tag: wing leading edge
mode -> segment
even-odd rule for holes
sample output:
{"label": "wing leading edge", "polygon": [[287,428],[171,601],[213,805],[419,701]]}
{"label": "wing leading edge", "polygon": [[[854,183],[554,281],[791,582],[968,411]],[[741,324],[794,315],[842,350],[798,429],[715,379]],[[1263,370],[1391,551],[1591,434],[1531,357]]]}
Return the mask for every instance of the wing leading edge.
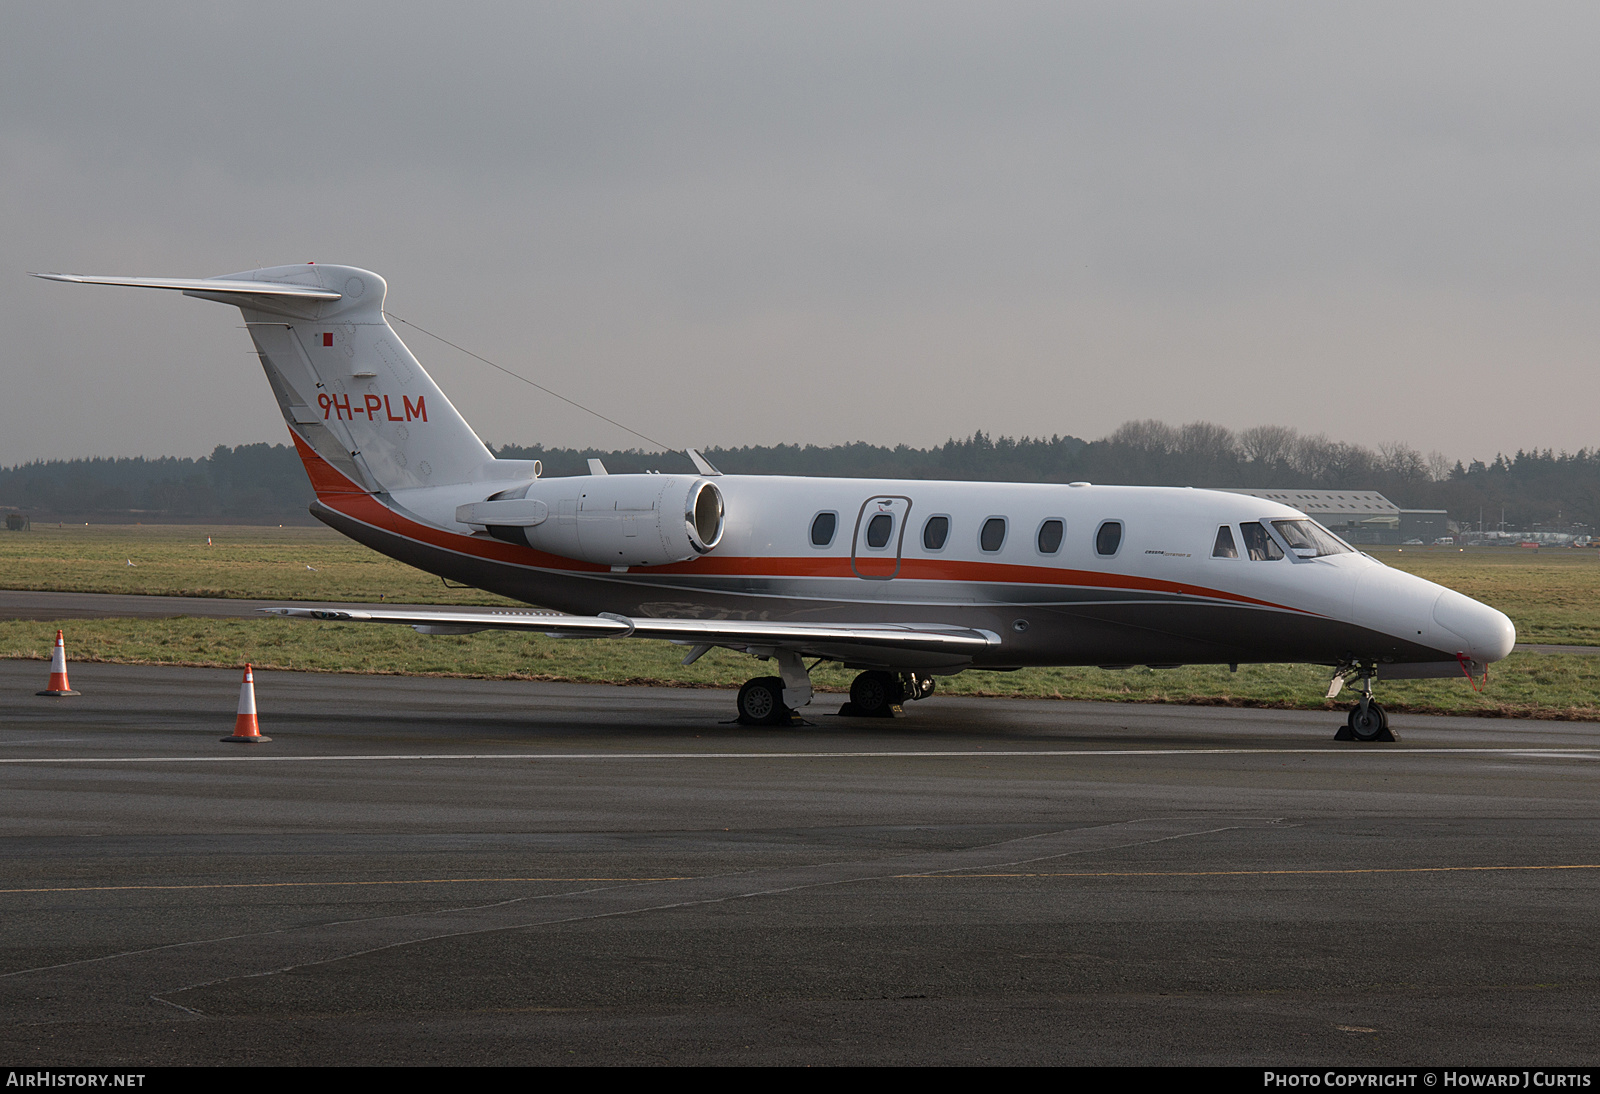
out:
{"label": "wing leading edge", "polygon": [[862,623],[858,624],[780,623],[765,621],[627,617],[620,615],[579,616],[548,612],[507,610],[417,612],[383,609],[273,607],[261,611],[287,618],[406,625],[424,634],[462,634],[491,629],[517,630],[565,638],[613,638],[636,637],[668,640],[684,645],[724,647],[751,652],[781,651],[890,668],[951,669],[968,666],[977,655],[999,647],[1002,639],[992,631],[937,624]]}

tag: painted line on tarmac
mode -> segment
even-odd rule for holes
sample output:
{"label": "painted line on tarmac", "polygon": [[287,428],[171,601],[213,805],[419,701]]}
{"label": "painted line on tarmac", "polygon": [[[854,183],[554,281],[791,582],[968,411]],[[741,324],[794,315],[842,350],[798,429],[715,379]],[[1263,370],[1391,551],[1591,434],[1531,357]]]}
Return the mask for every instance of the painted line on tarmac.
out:
{"label": "painted line on tarmac", "polygon": [[[1266,876],[1355,875],[1362,873],[1451,873],[1500,872],[1504,870],[1600,870],[1600,862],[1574,862],[1570,864],[1530,865],[1468,865],[1464,867],[1355,867],[1319,870],[1074,870],[1067,872],[1001,873],[896,873],[895,880],[961,881],[965,878],[1262,878]],[[28,889],[0,889],[0,897],[33,892],[193,892],[202,889],[333,889],[354,886],[399,886],[403,884],[485,884],[572,883],[576,881],[620,881],[624,883],[645,883],[649,881],[694,881],[694,875],[637,878],[400,878],[388,881],[220,881],[198,884],[84,884]]]}
{"label": "painted line on tarmac", "polygon": [[466,761],[626,761],[720,759],[867,759],[926,758],[1091,757],[1282,755],[1397,757],[1428,755],[1498,756],[1544,758],[1600,759],[1600,748],[1536,747],[1405,748],[1387,749],[1380,746],[1359,748],[1261,748],[982,750],[770,752],[531,753],[296,755],[243,754],[199,756],[52,757],[0,758],[0,766],[32,764],[395,762]]}
{"label": "painted line on tarmac", "polygon": [[[1478,872],[1599,870],[1599,864],[1490,865],[1399,868],[1343,868],[1182,871],[1115,871],[972,873],[917,873],[890,875],[895,879],[944,880],[1042,878],[1157,878],[1297,876],[1394,875]],[[100,892],[178,892],[212,890],[247,890],[301,888],[378,887],[429,885],[544,883],[644,883],[695,880],[694,876],[603,877],[486,877],[405,879],[350,881],[327,881],[52,887],[0,889],[0,895],[81,893]]]}
{"label": "painted line on tarmac", "polygon": [[221,890],[326,887],[355,887],[497,883],[536,883],[611,882],[634,883],[693,880],[693,876],[646,877],[510,877],[442,878],[386,880],[232,883],[204,883],[173,885],[148,885],[47,887],[0,889],[0,895],[40,893]]}
{"label": "painted line on tarmac", "polygon": [[931,873],[894,875],[898,878],[953,880],[968,878],[1098,878],[1227,877],[1231,876],[1250,877],[1268,876],[1414,874],[1468,872],[1598,870],[1600,864],[1550,864],[1546,865],[1500,865],[1397,868],[1353,868],[1192,871],[1121,871],[1002,873]]}

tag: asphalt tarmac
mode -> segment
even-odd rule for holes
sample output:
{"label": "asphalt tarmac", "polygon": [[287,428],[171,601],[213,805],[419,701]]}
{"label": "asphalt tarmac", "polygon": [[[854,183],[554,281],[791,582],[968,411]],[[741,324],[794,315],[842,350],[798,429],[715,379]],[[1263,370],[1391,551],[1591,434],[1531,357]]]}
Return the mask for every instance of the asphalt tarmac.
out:
{"label": "asphalt tarmac", "polygon": [[1600,726],[1396,715],[1397,745],[1335,743],[1336,717],[1317,713],[934,697],[894,721],[837,720],[825,696],[806,727],[761,730],[729,725],[731,692],[260,672],[256,686],[267,745],[229,745],[239,681],[237,672],[82,664],[70,668],[80,698],[44,699],[45,664],[0,661],[0,1054],[10,1065],[339,1064],[1596,1064],[1600,1052]]}

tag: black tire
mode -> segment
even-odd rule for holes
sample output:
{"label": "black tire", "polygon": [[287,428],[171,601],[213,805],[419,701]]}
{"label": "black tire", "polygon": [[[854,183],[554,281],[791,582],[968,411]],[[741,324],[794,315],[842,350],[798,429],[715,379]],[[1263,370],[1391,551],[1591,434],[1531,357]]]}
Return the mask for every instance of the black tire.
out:
{"label": "black tire", "polygon": [[1352,708],[1347,719],[1347,725],[1352,735],[1359,741],[1374,741],[1380,739],[1388,728],[1387,716],[1382,707],[1376,703],[1368,703],[1364,718],[1362,707],[1358,705]]}
{"label": "black tire", "polygon": [[788,719],[790,712],[783,702],[783,680],[778,677],[765,677],[748,680],[740,689],[737,700],[739,720],[745,724],[764,725],[781,724]]}
{"label": "black tire", "polygon": [[881,671],[867,671],[858,675],[851,684],[850,701],[858,714],[869,716],[875,716],[904,701],[904,689],[902,683],[897,675]]}

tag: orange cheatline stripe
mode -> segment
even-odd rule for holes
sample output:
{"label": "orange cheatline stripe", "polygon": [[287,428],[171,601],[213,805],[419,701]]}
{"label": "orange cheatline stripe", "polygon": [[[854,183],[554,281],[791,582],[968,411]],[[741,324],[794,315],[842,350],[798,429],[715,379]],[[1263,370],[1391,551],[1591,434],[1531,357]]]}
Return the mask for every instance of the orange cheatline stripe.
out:
{"label": "orange cheatline stripe", "polygon": [[306,470],[314,491],[319,500],[327,500],[331,495],[365,494],[365,489],[356,484],[319,455],[294,429],[290,428],[291,438]]}
{"label": "orange cheatline stripe", "polygon": [[690,876],[644,877],[504,877],[405,879],[397,880],[230,883],[212,883],[181,885],[147,885],[56,887],[0,889],[0,894],[143,891],[185,891],[215,889],[251,889],[329,887],[344,887],[496,883],[651,882],[693,880]]}
{"label": "orange cheatline stripe", "polygon": [[1510,865],[1390,868],[1300,869],[1192,871],[1142,871],[995,873],[934,873],[894,875],[900,879],[1026,878],[1037,877],[1070,877],[1089,878],[1112,877],[1206,877],[1316,875],[1406,874],[1464,872],[1575,870],[1600,869],[1600,864],[1553,864],[1549,865]]}
{"label": "orange cheatline stripe", "polygon": [[[609,573],[610,567],[568,559],[497,540],[478,539],[422,525],[396,513],[334,468],[291,429],[291,435],[320,501],[344,516],[427,545],[486,560],[573,573]],[[1176,594],[1307,614],[1305,610],[1265,600],[1191,584],[1100,572],[946,559],[904,558],[900,579],[1056,586]],[[649,567],[652,574],[674,575],[855,578],[847,556],[778,557],[748,556],[718,556],[713,554],[688,562]]]}

